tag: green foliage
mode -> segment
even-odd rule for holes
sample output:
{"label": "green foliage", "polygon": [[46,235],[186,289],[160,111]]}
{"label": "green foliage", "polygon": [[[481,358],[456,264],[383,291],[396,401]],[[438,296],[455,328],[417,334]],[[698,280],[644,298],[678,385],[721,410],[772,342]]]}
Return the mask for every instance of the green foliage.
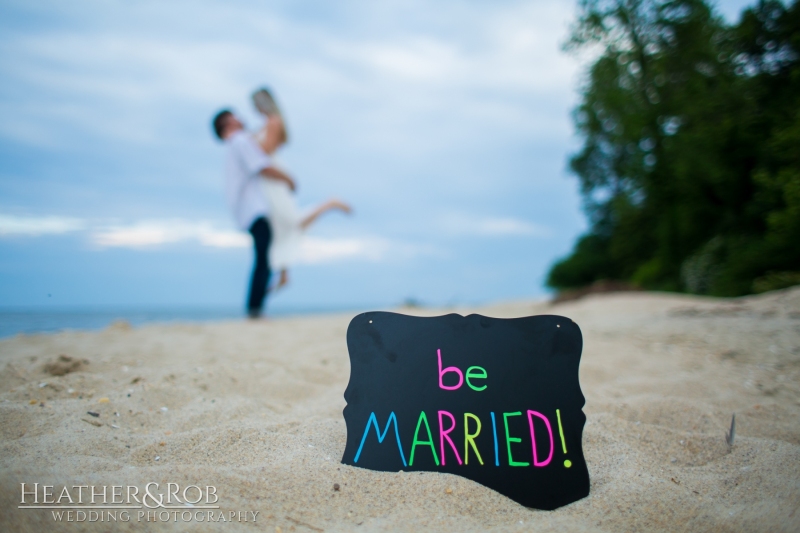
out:
{"label": "green foliage", "polygon": [[576,245],[572,256],[555,264],[549,274],[548,285],[559,287],[578,287],[589,285],[596,280],[605,279],[612,279],[618,277],[609,258],[608,249],[608,240],[599,235],[589,234],[580,238]]}
{"label": "green foliage", "polygon": [[703,0],[580,0],[579,17],[567,49],[598,47],[601,53],[590,68],[582,90],[582,101],[574,114],[577,129],[584,139],[584,146],[571,160],[571,168],[579,178],[591,230],[578,240],[572,254],[553,265],[546,283],[559,289],[579,287],[604,278],[629,281],[647,288],[719,295],[740,295],[764,289],[768,279],[789,279],[800,270],[800,126],[800,9],[796,0],[788,7],[777,1],[763,1],[744,11],[738,25],[728,26]]}

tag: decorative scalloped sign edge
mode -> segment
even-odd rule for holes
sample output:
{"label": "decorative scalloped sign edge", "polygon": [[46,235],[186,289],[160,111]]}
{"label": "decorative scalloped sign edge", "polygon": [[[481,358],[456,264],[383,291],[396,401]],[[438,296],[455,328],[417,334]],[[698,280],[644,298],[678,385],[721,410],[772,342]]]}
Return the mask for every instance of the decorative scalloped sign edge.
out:
{"label": "decorative scalloped sign edge", "polygon": [[527,507],[552,510],[589,495],[589,476],[582,449],[582,434],[586,419],[582,409],[586,401],[579,384],[579,368],[583,342],[579,326],[566,317],[547,315],[508,319],[451,314],[437,317],[418,317],[386,312],[366,312],[353,318],[346,334],[351,367],[350,381],[344,395],[347,405],[343,412],[347,428],[347,441],[341,463],[379,471],[425,471],[456,474],[480,483]]}

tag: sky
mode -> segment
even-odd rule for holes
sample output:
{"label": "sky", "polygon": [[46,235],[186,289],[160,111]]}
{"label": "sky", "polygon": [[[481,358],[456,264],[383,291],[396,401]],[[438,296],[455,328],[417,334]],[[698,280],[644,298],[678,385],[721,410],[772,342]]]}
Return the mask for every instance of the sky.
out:
{"label": "sky", "polygon": [[[273,90],[285,116],[290,138],[279,160],[298,183],[298,202],[306,207],[336,196],[354,205],[353,215],[328,214],[308,234],[289,286],[270,299],[271,310],[383,307],[411,300],[424,305],[453,305],[547,296],[544,281],[550,264],[569,252],[576,237],[586,229],[576,178],[567,171],[568,158],[579,147],[570,116],[588,59],[562,52],[576,4],[564,0],[498,1],[404,1],[278,2],[137,1],[31,2],[4,0],[0,5],[0,269],[0,307],[50,308],[93,307],[243,306],[252,260],[250,237],[236,230],[223,198],[224,146],[213,139],[209,122],[218,109],[231,106],[253,130],[260,125],[248,95],[263,84]],[[731,21],[749,1],[719,1],[720,12]]]}

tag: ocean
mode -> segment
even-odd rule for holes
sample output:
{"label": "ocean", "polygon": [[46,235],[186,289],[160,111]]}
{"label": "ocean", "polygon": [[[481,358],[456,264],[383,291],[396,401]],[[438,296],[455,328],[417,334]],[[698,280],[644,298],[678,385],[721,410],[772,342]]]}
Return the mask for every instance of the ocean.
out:
{"label": "ocean", "polygon": [[[83,308],[61,309],[24,309],[0,308],[0,339],[20,334],[50,333],[65,330],[100,330],[119,320],[123,320],[134,326],[150,323],[188,322],[197,323],[222,320],[245,320],[245,314],[242,309],[233,307],[183,307],[179,308],[155,308],[151,309],[121,308]],[[267,316],[278,317],[344,311],[348,309],[326,309],[299,308],[270,310]]]}

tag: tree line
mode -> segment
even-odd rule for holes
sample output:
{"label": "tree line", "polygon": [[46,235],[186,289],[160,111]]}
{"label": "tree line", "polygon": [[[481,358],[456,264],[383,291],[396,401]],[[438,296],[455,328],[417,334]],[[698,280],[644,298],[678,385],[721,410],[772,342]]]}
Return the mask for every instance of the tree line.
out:
{"label": "tree line", "polygon": [[571,253],[551,266],[546,284],[560,290],[586,286],[600,280],[624,281],[648,289],[726,296],[736,296],[800,284],[800,6],[773,0],[763,0],[743,11],[737,23],[728,25],[706,0],[581,0],[567,50],[587,50],[597,55],[586,74],[574,120],[584,145],[570,160],[571,169],[578,178],[590,229],[577,240]]}

